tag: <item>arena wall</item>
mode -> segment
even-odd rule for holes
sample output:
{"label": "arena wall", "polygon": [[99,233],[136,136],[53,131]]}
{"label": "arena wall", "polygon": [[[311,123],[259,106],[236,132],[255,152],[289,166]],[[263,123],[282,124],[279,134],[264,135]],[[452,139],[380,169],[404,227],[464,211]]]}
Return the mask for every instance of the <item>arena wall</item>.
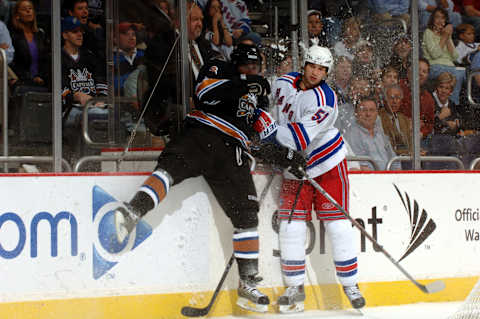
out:
{"label": "arena wall", "polygon": [[[124,246],[114,240],[111,225],[112,210],[118,201],[128,201],[148,174],[142,173],[94,174],[80,174],[6,175],[1,177],[2,208],[0,212],[0,318],[71,318],[108,319],[148,318],[181,318],[180,309],[187,304],[202,307],[207,304],[230,256],[232,227],[220,208],[204,179],[200,177],[186,181],[172,188],[166,200],[154,211],[148,214]],[[360,288],[364,293],[368,306],[392,305],[420,302],[464,300],[476,281],[480,267],[480,207],[477,194],[480,184],[479,173],[401,173],[351,174],[351,213],[397,261],[403,257],[400,263],[413,277],[425,283],[435,280],[444,280],[447,289],[435,294],[425,294],[416,287],[367,239],[358,234]],[[336,309],[349,307],[335,276],[328,239],[321,224],[314,220],[307,241],[307,292],[306,309]],[[261,257],[260,270],[264,279],[260,286],[274,301],[283,290],[279,264],[277,236],[272,226],[272,215],[275,209],[282,176],[275,175],[260,212]],[[235,265],[231,271],[211,315],[216,316],[242,313],[234,307],[238,277]],[[258,171],[254,176],[259,195],[271,176]]]}

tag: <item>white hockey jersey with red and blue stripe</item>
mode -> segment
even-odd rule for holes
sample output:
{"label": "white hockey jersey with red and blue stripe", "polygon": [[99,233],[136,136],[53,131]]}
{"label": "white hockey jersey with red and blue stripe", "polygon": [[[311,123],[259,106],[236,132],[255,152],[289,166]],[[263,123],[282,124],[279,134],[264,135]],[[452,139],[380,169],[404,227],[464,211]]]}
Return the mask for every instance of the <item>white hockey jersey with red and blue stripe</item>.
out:
{"label": "white hockey jersey with red and blue stripe", "polygon": [[334,167],[344,159],[347,151],[341,133],[333,126],[338,115],[337,98],[335,93],[324,80],[315,88],[303,90],[298,87],[302,74],[295,72],[281,76],[275,83],[272,92],[274,96],[273,104],[271,113],[275,116],[279,126],[276,136],[277,141],[284,146],[304,152],[307,159],[307,172],[311,178],[321,175]]}

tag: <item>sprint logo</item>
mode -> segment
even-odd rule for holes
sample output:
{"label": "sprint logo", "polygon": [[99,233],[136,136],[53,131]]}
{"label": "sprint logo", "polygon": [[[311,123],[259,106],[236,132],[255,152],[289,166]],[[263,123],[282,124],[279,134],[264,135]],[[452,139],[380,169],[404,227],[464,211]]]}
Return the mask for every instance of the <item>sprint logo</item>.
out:
{"label": "sprint logo", "polygon": [[93,226],[95,230],[95,236],[93,244],[92,258],[93,276],[95,280],[99,279],[119,262],[121,256],[127,252],[133,250],[147,238],[152,234],[152,227],[144,221],[140,221],[130,235],[121,243],[118,242],[115,235],[115,230],[113,216],[113,211],[120,205],[124,205],[98,186],[94,186],[92,192],[92,216]]}
{"label": "sprint logo", "polygon": [[398,261],[399,262],[405,258],[409,255],[416,249],[433,233],[436,228],[436,223],[430,218],[429,220],[427,212],[422,208],[420,213],[420,208],[417,201],[414,199],[412,203],[408,194],[405,192],[404,197],[398,187],[394,184],[393,184],[401,200],[409,219],[411,228],[409,244],[404,254]]}

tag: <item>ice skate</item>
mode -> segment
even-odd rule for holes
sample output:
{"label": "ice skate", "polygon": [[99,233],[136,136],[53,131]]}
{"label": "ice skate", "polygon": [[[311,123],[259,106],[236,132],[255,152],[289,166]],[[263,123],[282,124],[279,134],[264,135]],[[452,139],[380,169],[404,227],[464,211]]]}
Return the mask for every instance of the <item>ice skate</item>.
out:
{"label": "ice skate", "polygon": [[355,286],[344,286],[343,289],[351,304],[354,309],[359,309],[365,306],[365,300],[360,291],[358,285],[353,285]]}
{"label": "ice skate", "polygon": [[125,206],[121,206],[116,209],[114,213],[114,219],[116,235],[118,242],[122,243],[125,239],[132,231],[141,218],[133,209],[128,203],[124,203]]}
{"label": "ice skate", "polygon": [[242,308],[248,310],[258,312],[268,312],[269,299],[266,295],[260,292],[256,287],[256,282],[255,278],[250,278],[245,280],[241,279],[239,284],[237,305]]}
{"label": "ice skate", "polygon": [[279,313],[287,313],[304,312],[304,302],[306,298],[303,285],[295,286],[287,287],[283,295],[280,296],[277,301]]}

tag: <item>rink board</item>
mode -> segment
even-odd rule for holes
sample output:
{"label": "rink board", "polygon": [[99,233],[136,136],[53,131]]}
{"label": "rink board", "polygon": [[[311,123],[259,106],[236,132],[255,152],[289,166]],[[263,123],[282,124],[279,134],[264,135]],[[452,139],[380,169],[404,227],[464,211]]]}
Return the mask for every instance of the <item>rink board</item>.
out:
{"label": "rink board", "polygon": [[[1,177],[2,209],[0,213],[0,318],[180,318],[180,307],[191,304],[201,307],[207,304],[231,253],[232,226],[221,210],[203,178],[190,179],[172,188],[167,199],[149,214],[125,244],[114,243],[111,230],[111,211],[118,201],[129,200],[147,174],[117,174],[63,175],[22,175]],[[440,293],[426,295],[410,283],[386,257],[358,232],[359,280],[369,306],[400,304],[424,301],[451,301],[464,299],[477,280],[480,267],[480,209],[477,192],[480,187],[479,173],[455,173],[381,174],[351,174],[351,213],[396,260],[403,258],[400,264],[415,278],[424,283],[439,279],[444,280],[448,287]],[[312,239],[306,246],[310,253],[307,259],[307,292],[306,309],[347,308],[347,303],[336,280],[328,239],[318,221],[313,221]],[[260,214],[261,255],[260,270],[264,280],[260,286],[274,301],[282,291],[279,259],[272,254],[278,248],[277,237],[271,226],[271,217],[275,209],[281,177],[276,176],[262,206]],[[217,316],[239,313],[234,307],[238,277],[234,265],[211,315]],[[260,173],[254,175],[258,193],[263,190],[269,175]]]}

